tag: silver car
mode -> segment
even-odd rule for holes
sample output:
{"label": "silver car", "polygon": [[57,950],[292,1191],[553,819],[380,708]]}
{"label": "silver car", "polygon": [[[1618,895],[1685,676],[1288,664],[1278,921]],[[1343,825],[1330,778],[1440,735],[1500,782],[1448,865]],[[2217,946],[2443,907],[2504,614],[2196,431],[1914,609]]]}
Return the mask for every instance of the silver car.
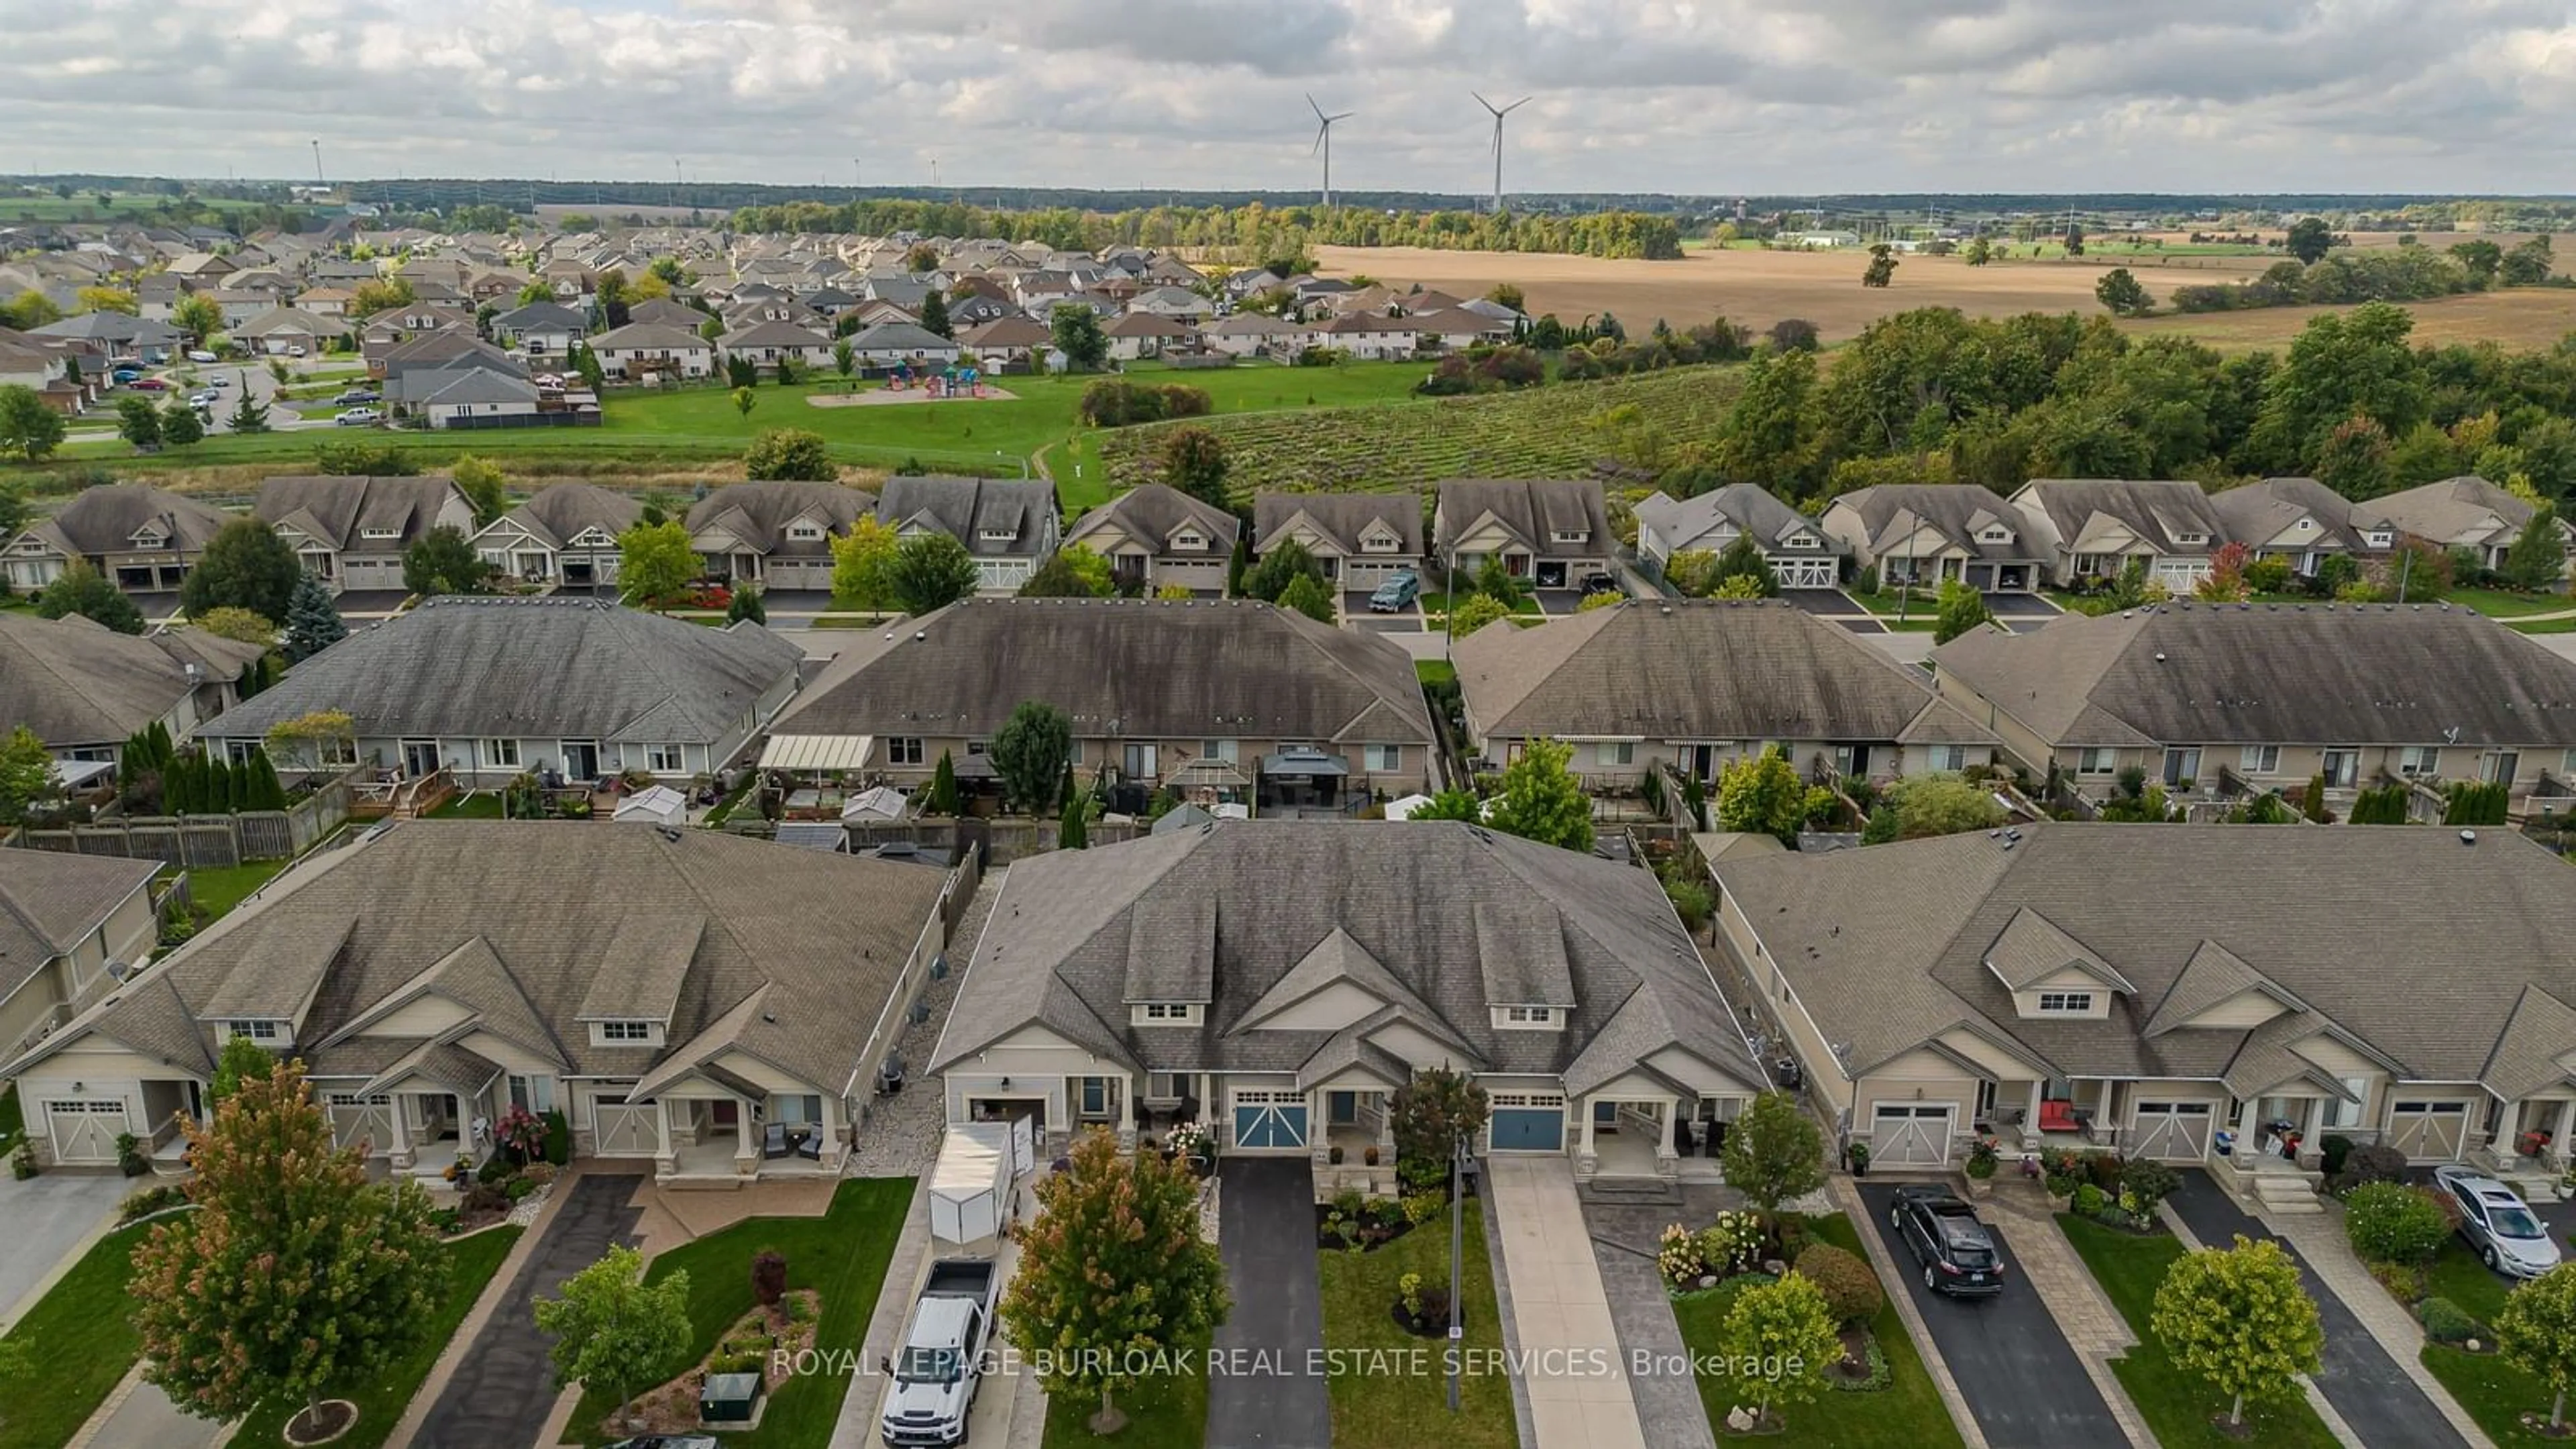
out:
{"label": "silver car", "polygon": [[2435,1190],[2445,1193],[2459,1208],[2459,1230],[2489,1269],[2513,1278],[2536,1278],[2560,1264],[2561,1251],[2539,1219],[2509,1185],[2466,1166],[2448,1165],[2434,1170]]}

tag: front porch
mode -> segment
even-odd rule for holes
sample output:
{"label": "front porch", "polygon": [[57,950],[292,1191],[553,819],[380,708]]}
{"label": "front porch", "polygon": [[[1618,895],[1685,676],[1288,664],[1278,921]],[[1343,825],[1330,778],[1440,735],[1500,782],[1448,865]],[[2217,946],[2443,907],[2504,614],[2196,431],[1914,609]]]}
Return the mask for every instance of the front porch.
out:
{"label": "front porch", "polygon": [[656,1182],[666,1187],[730,1189],[761,1178],[836,1177],[846,1159],[846,1145],[837,1126],[838,1107],[820,1094],[762,1091],[746,1081],[734,1090],[714,1085],[711,1068],[700,1067],[696,1081],[662,1089],[651,1105]]}

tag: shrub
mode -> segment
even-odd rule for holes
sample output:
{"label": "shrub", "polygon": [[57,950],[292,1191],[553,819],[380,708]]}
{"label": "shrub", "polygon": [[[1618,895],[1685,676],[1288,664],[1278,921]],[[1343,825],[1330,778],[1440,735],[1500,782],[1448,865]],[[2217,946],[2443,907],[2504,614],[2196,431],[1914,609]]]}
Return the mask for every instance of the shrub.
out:
{"label": "shrub", "polygon": [[1813,1230],[1807,1218],[1802,1214],[1785,1212],[1776,1216],[1772,1224],[1772,1232],[1778,1244],[1778,1257],[1792,1263],[1799,1261],[1814,1243]]}
{"label": "shrub", "polygon": [[2141,1159],[2127,1162],[2121,1181],[2120,1200],[2124,1209],[2143,1217],[2151,1217],[2160,1203],[2180,1186],[2179,1175],[2173,1168],[2157,1160]]}
{"label": "shrub", "polygon": [[773,1307],[785,1296],[787,1282],[787,1262],[783,1256],[773,1250],[764,1249],[755,1255],[751,1267],[751,1275],[757,1301],[764,1306]]}
{"label": "shrub", "polygon": [[2379,1262],[2369,1262],[2364,1265],[2372,1277],[2393,1297],[2401,1302],[2412,1303],[2424,1297],[2427,1277],[2425,1269],[2413,1265]]}
{"label": "shrub", "polygon": [[2366,1261],[2417,1264],[2428,1262],[2448,1238],[2451,1224],[2431,1192],[2394,1182],[2373,1182],[2354,1190],[2346,1200],[2345,1226],[2354,1251]]}
{"label": "shrub", "polygon": [[505,1189],[494,1183],[478,1181],[464,1192],[460,1206],[466,1214],[488,1212],[506,1212],[512,1204],[512,1200]]}
{"label": "shrub", "polygon": [[522,1179],[540,1187],[546,1186],[555,1180],[559,1171],[551,1162],[540,1162],[531,1165],[522,1172]]}
{"label": "shrub", "polygon": [[2072,1202],[2073,1210],[2080,1215],[2087,1217],[2097,1217],[2102,1212],[2107,1200],[2103,1189],[2090,1182],[2082,1182],[2075,1188]]}
{"label": "shrub", "polygon": [[2111,1152],[2092,1152],[2084,1155],[2083,1162],[2085,1172],[2091,1183],[2107,1195],[2116,1193],[2122,1185],[2125,1166],[2123,1159]]}
{"label": "shrub", "polygon": [[2340,1176],[2355,1145],[2349,1136],[2329,1133],[2320,1140],[2320,1166],[2325,1177],[2330,1180]]}
{"label": "shrub", "polygon": [[533,1195],[538,1189],[540,1185],[524,1176],[517,1176],[509,1179],[501,1185],[513,1204]]}
{"label": "shrub", "polygon": [[176,1184],[167,1184],[141,1190],[125,1198],[120,1206],[118,1222],[127,1224],[145,1216],[182,1205],[188,1201],[184,1187]]}
{"label": "shrub", "polygon": [[1825,1296],[1829,1308],[1839,1322],[1847,1324],[1872,1318],[1885,1304],[1885,1294],[1872,1268],[1857,1255],[1826,1242],[1809,1247],[1796,1261],[1794,1272],[1813,1281]]}
{"label": "shrub", "polygon": [[559,1168],[569,1163],[572,1149],[572,1135],[566,1115],[561,1110],[550,1110],[543,1114],[546,1131],[544,1146],[544,1161]]}
{"label": "shrub", "polygon": [[434,1208],[429,1215],[431,1226],[442,1235],[452,1235],[461,1230],[462,1224],[461,1216],[454,1208]]}
{"label": "shrub", "polygon": [[1443,1197],[1434,1193],[1414,1193],[1405,1195],[1401,1198],[1401,1210],[1407,1222],[1417,1226],[1436,1217],[1448,1205]]}
{"label": "shrub", "polygon": [[2373,1143],[2352,1148],[2345,1159],[2343,1170],[2332,1183],[2332,1190],[2339,1195],[2347,1195],[2368,1184],[2403,1181],[2408,1164],[2404,1153],[2385,1144]]}
{"label": "shrub", "polygon": [[1660,1273],[1669,1285],[1688,1286],[1707,1273],[1698,1236],[1677,1223],[1667,1225],[1660,1237],[1657,1261]]}
{"label": "shrub", "polygon": [[2470,1339],[2488,1337],[2486,1327],[2467,1311],[2447,1298],[2435,1296],[2423,1299],[2416,1307],[2416,1314],[2428,1338],[2437,1343],[2457,1345]]}
{"label": "shrub", "polygon": [[1725,1274],[1752,1266],[1764,1243],[1765,1234],[1759,1214],[1751,1211],[1728,1211],[1719,1213],[1716,1219],[1698,1234],[1700,1254],[1709,1271]]}

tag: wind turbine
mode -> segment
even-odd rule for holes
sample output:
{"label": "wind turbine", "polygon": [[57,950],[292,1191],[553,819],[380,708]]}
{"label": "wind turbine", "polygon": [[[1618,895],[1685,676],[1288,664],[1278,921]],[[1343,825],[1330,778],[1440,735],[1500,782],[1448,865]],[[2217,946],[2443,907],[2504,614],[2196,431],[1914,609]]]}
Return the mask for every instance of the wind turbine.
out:
{"label": "wind turbine", "polygon": [[1494,165],[1493,211],[1499,216],[1503,210],[1502,174],[1504,118],[1512,111],[1527,103],[1530,96],[1498,108],[1479,93],[1470,92],[1493,117],[1494,129],[1492,146]]}
{"label": "wind turbine", "polygon": [[1332,200],[1330,177],[1331,152],[1330,147],[1330,125],[1356,113],[1352,112],[1325,114],[1309,92],[1306,97],[1319,122],[1319,128],[1314,146],[1310,148],[1310,155],[1319,151],[1323,159],[1323,180],[1322,205],[1327,210],[1331,210]]}

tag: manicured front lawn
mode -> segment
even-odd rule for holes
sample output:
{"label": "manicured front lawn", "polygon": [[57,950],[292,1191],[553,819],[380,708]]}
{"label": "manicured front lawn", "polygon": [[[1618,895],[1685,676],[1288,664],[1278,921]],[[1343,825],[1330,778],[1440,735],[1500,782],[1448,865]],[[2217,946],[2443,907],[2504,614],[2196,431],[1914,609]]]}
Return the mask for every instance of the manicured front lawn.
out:
{"label": "manicured front lawn", "polygon": [[[444,1247],[448,1289],[414,1350],[368,1381],[334,1385],[325,1396],[351,1400],[360,1410],[356,1426],[334,1443],[342,1449],[377,1449],[393,1430],[434,1365],[524,1230],[504,1225]],[[243,1449],[287,1449],[282,1430],[301,1404],[271,1401],[247,1417],[230,1443]]]}
{"label": "manicured front lawn", "polygon": [[[1818,1401],[1781,1409],[1784,1432],[1758,1441],[1766,1445],[1815,1446],[1819,1449],[1935,1449],[1963,1442],[1891,1300],[1869,1324],[1891,1368],[1890,1386],[1871,1392],[1826,1391]],[[1725,1287],[1671,1303],[1682,1338],[1697,1359],[1708,1360],[1723,1354],[1724,1323],[1736,1295]],[[1737,1404],[1731,1377],[1702,1373],[1699,1391],[1713,1431],[1722,1434],[1726,1414]],[[1810,1222],[1818,1238],[1868,1260],[1858,1232],[1845,1215],[1836,1214]]]}
{"label": "manicured front lawn", "polygon": [[126,1291],[133,1248],[149,1229],[135,1228],[111,1234],[93,1247],[13,1328],[7,1338],[30,1346],[33,1371],[0,1397],[0,1449],[60,1449],[102,1403],[139,1356],[139,1338],[126,1316]]}
{"label": "manicured front lawn", "polygon": [[[2541,1444],[2561,1442],[2527,1431],[2519,1421],[2525,1412],[2547,1416],[2553,1393],[2546,1384],[2491,1353],[2478,1354],[2428,1341],[2421,1351],[2420,1361],[2497,1444]],[[2514,1285],[2486,1268],[2456,1236],[2447,1242],[2427,1274],[2427,1293],[2447,1299],[2491,1327]]]}
{"label": "manicured front lawn", "polygon": [[[1393,1322],[1401,1275],[1418,1272],[1426,1286],[1446,1285],[1449,1275],[1450,1237],[1445,1214],[1372,1252],[1322,1251],[1319,1256],[1325,1346],[1334,1371],[1328,1381],[1335,1445],[1366,1449],[1406,1449],[1436,1445],[1446,1449],[1509,1449],[1518,1442],[1510,1379],[1500,1372],[1461,1375],[1461,1410],[1452,1416],[1446,1404],[1445,1340],[1416,1338]],[[1503,1339],[1481,1214],[1471,1210],[1466,1215],[1461,1266],[1465,1351],[1498,1364]]]}
{"label": "manicured front lawn", "polygon": [[2532,620],[2528,621],[2509,619],[2503,621],[2506,627],[2525,634],[2552,634],[2576,632],[2576,617]]}
{"label": "manicured front lawn", "polygon": [[227,914],[245,898],[284,870],[289,861],[264,861],[229,867],[193,867],[187,871],[191,903],[205,914],[209,924]]}
{"label": "manicured front lawn", "polygon": [[[715,1347],[719,1335],[756,1305],[751,1280],[751,1259],[763,1249],[779,1251],[787,1260],[789,1290],[816,1289],[824,1302],[815,1346],[829,1356],[857,1355],[910,1203],[915,1182],[908,1179],[851,1179],[840,1184],[828,1213],[820,1218],[754,1218],[656,1257],[647,1273],[652,1282],[684,1269],[689,1273],[689,1319],[694,1333],[685,1366],[694,1365]],[[852,1378],[843,1373],[823,1372],[790,1379],[773,1394],[758,1431],[724,1436],[728,1449],[825,1449]],[[603,1390],[585,1393],[568,1431],[586,1444],[606,1444],[620,1436],[604,1433],[602,1420],[617,1407]]]}
{"label": "manicured front lawn", "polygon": [[[1191,1373],[1147,1381],[1118,1396],[1117,1404],[1129,1422],[1114,1435],[1104,1437],[1091,1433],[1084,1423],[1097,1406],[1062,1395],[1049,1397],[1042,1441],[1044,1449],[1199,1449],[1204,1442],[1208,1392],[1205,1374]],[[1204,1362],[1205,1347],[1187,1356],[1189,1362]]]}
{"label": "manicured front lawn", "polygon": [[1900,604],[1900,590],[1884,590],[1874,593],[1863,593],[1852,587],[1843,591],[1870,613],[1893,619],[1902,611],[1905,617],[1930,620],[1937,616],[1939,604],[1937,590],[1916,586]]}
{"label": "manicured front lawn", "polygon": [[2576,599],[2566,594],[2528,594],[2487,588],[2456,588],[2446,594],[2445,601],[2467,607],[2490,617],[2511,618],[2533,614],[2563,612],[2576,607]]}
{"label": "manicured front lawn", "polygon": [[2179,1369],[2156,1340],[2150,1322],[2154,1296],[2170,1267],[2187,1250],[2169,1234],[2138,1237],[2071,1214],[2058,1215],[2060,1228],[2141,1342],[2110,1366],[2160,1443],[2168,1449],[2249,1444],[2327,1449],[2338,1442],[2304,1398],[2277,1407],[2247,1406],[2246,1417],[2255,1432],[2246,1439],[2231,1438],[2210,1421],[2227,1408],[2224,1398],[2204,1381]]}

